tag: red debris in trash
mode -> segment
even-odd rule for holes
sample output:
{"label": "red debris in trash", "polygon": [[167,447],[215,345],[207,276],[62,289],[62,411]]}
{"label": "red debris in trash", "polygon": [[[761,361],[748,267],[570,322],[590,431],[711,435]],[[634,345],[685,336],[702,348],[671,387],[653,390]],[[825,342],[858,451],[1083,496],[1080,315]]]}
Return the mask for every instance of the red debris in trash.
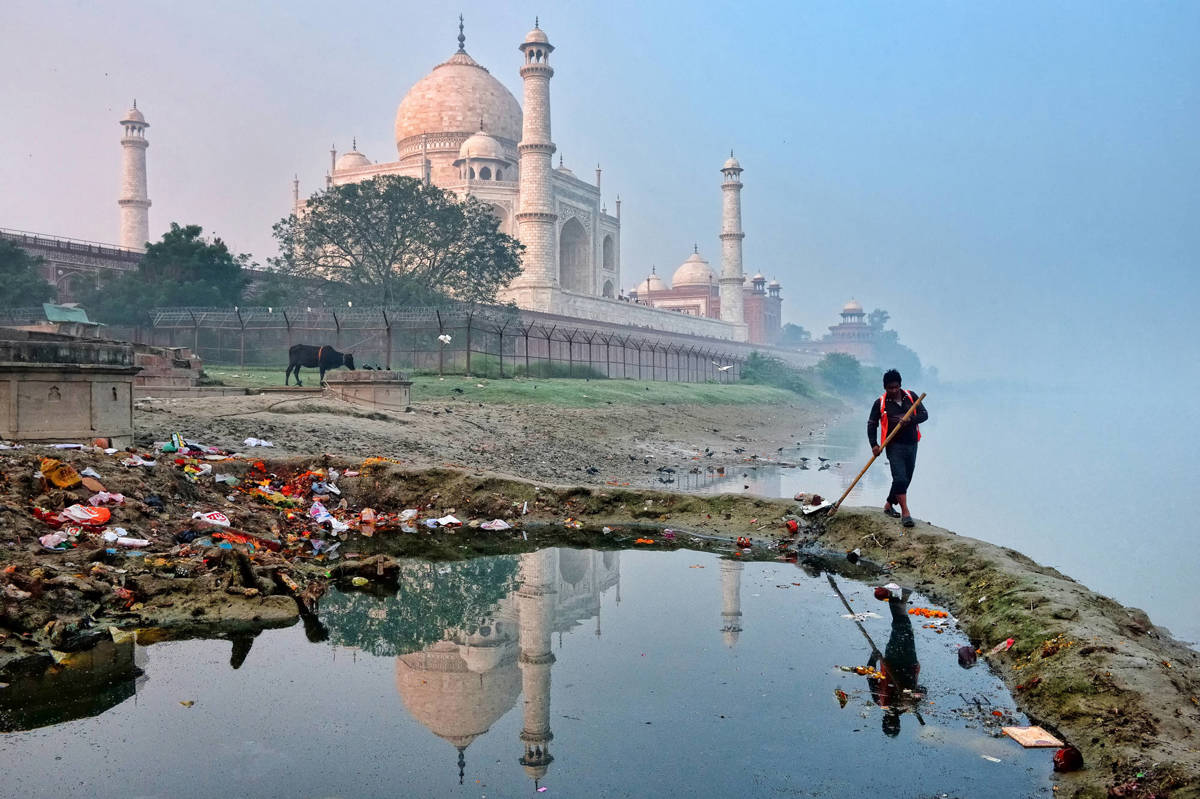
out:
{"label": "red debris in trash", "polygon": [[1056,751],[1053,757],[1053,765],[1054,771],[1061,772],[1068,772],[1080,769],[1083,765],[1082,755],[1076,747],[1068,745]]}

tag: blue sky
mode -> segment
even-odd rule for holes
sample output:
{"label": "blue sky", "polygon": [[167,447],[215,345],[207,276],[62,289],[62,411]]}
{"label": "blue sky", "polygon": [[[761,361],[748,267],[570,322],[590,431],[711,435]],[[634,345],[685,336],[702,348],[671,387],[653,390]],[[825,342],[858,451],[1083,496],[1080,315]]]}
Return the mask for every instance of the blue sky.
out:
{"label": "blue sky", "polygon": [[1200,285],[1200,5],[1187,3],[570,3],[464,3],[454,8],[412,3],[32,3],[7,3],[0,62],[5,78],[6,124],[0,127],[0,226],[106,241],[116,239],[119,117],[135,95],[148,118],[152,235],[175,221],[199,223],[260,260],[271,254],[270,225],[287,211],[293,172],[307,191],[320,187],[331,141],[346,150],[352,136],[373,160],[392,160],[394,110],[408,87],[454,51],[458,11],[467,17],[467,50],[521,98],[517,45],[537,14],[556,48],[552,89],[554,138],[568,166],[585,176],[601,163],[606,203],[623,197],[623,283],[630,287],[654,265],[669,275],[695,243],[716,264],[720,201],[718,168],[732,146],[744,166],[745,264],[784,283],[784,318],[821,333],[849,297],[890,311],[901,338],[949,378],[1008,377],[1083,383],[1103,368],[1126,383],[1166,374],[1193,384],[1196,359],[1188,350]]}

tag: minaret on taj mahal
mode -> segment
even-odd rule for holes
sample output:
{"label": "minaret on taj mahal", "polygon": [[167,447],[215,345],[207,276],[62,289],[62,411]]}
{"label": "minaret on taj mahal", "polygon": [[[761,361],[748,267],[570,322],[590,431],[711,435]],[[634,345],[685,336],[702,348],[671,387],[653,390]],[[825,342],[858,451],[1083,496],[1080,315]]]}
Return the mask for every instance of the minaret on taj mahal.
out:
{"label": "minaret on taj mahal", "polygon": [[525,57],[520,72],[524,87],[524,99],[522,137],[518,147],[520,162],[519,180],[520,190],[520,206],[516,216],[519,238],[526,248],[523,273],[514,283],[512,288],[531,289],[526,295],[527,303],[542,289],[547,296],[540,301],[549,306],[551,292],[559,287],[556,265],[556,215],[552,192],[552,156],[556,149],[551,138],[551,125],[549,84],[554,72],[549,63],[549,57],[554,48],[536,22],[519,48]]}
{"label": "minaret on taj mahal", "polygon": [[742,330],[738,340],[746,340],[743,291],[744,281],[742,247],[741,193],[742,185],[740,175],[743,170],[731,151],[721,170],[723,177],[722,230],[720,236],[722,244],[722,270],[720,280],[720,314],[723,321],[739,326]]}
{"label": "minaret on taj mahal", "polygon": [[145,129],[149,126],[144,116],[137,107],[135,99],[132,107],[120,122],[124,134],[121,140],[123,152],[121,184],[121,195],[118,201],[120,208],[120,230],[119,245],[125,248],[143,250],[149,240],[149,225],[148,210],[151,205],[147,190],[146,151],[149,145],[145,137]]}

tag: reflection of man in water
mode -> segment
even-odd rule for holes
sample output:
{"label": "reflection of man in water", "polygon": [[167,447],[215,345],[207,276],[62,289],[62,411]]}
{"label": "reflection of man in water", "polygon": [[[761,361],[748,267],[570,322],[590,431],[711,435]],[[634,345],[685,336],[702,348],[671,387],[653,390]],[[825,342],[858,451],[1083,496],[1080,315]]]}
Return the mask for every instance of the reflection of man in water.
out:
{"label": "reflection of man in water", "polygon": [[909,589],[904,589],[900,597],[892,596],[888,602],[892,618],[891,634],[882,657],[877,649],[873,650],[868,665],[883,673],[883,678],[869,677],[867,681],[874,702],[883,709],[882,730],[886,735],[894,737],[900,733],[900,715],[908,710],[915,711],[925,690],[917,685],[920,668],[915,649],[915,642],[911,619],[906,612]]}

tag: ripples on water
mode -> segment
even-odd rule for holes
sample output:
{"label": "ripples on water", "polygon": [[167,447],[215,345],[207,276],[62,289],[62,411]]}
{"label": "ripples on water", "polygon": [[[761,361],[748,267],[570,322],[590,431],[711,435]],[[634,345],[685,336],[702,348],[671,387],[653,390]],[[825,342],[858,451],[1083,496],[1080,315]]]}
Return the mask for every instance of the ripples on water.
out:
{"label": "ripples on water", "polygon": [[[871,650],[825,582],[791,565],[726,561],[698,553],[548,551],[450,564],[409,563],[396,594],[330,593],[321,610],[330,638],[310,644],[299,625],[235,640],[109,645],[51,679],[12,685],[27,701],[6,704],[0,745],[7,795],[116,797],[171,796],[515,796],[543,787],[556,796],[824,796],[937,794],[1018,797],[1048,793],[1049,756],[988,735],[978,722],[992,708],[1008,708],[1005,691],[985,669],[959,670],[954,652],[962,636],[912,625],[925,700],[892,715],[899,732],[891,737],[866,678],[836,670],[835,666],[866,664]],[[864,621],[865,631],[891,658],[896,629],[868,586],[841,581],[855,608],[882,614]],[[834,699],[837,688],[848,695],[845,709]]]}

